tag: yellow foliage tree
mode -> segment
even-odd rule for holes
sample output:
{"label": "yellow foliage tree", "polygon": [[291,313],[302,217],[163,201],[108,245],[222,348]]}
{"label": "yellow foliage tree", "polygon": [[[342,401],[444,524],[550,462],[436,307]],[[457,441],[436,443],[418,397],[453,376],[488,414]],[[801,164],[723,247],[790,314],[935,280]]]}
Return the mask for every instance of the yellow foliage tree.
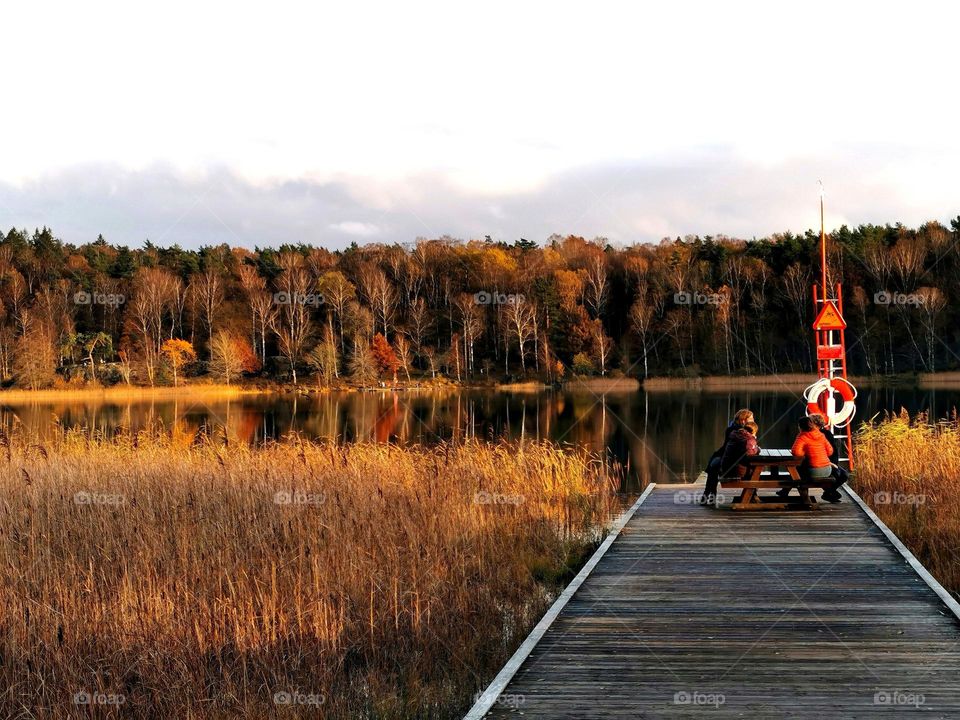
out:
{"label": "yellow foliage tree", "polygon": [[161,347],[161,354],[170,366],[174,375],[174,380],[175,388],[178,384],[178,378],[180,370],[190,364],[196,361],[197,357],[194,347],[190,342],[182,339],[169,339],[164,342]]}

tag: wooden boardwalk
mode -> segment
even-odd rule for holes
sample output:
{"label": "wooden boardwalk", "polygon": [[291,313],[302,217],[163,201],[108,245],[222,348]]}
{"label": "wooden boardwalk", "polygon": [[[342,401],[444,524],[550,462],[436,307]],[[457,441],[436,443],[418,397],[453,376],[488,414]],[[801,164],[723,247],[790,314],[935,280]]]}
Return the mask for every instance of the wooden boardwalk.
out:
{"label": "wooden boardwalk", "polygon": [[697,485],[655,487],[552,623],[513,675],[489,709],[486,717],[563,718],[647,717],[768,718],[840,718],[913,717],[960,718],[960,620],[855,501],[845,495],[843,504],[826,506],[817,511],[741,513],[697,506],[688,500]]}

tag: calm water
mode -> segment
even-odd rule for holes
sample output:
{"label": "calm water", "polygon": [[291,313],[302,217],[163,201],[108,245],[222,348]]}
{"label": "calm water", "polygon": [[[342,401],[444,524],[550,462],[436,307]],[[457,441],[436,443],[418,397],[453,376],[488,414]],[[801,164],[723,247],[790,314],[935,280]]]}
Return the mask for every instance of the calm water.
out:
{"label": "calm water", "polygon": [[[0,404],[0,424],[8,428],[19,423],[39,440],[53,432],[57,425],[112,433],[121,428],[136,430],[159,425],[188,439],[202,431],[228,435],[231,441],[258,443],[295,431],[315,438],[425,444],[467,438],[538,438],[585,446],[622,464],[632,482],[683,482],[695,477],[718,441],[732,413],[741,406],[753,409],[761,426],[760,439],[763,447],[785,447],[793,440],[795,419],[802,414],[803,402],[798,393],[766,391],[613,393],[601,397],[588,392],[558,392],[518,393],[467,390],[438,392],[348,393],[309,397],[253,396],[227,401],[183,400],[113,404],[72,402],[14,406]],[[898,387],[861,389],[855,423],[884,411],[927,410],[940,417],[960,406],[960,388],[937,390]]]}

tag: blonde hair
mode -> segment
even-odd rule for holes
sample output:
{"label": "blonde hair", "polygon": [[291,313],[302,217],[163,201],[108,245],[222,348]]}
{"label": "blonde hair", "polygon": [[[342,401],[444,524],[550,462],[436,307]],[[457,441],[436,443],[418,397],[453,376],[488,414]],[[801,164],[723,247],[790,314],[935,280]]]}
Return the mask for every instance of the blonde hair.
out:
{"label": "blonde hair", "polygon": [[746,429],[748,429],[755,437],[758,433],[759,427],[754,421],[750,421],[744,424]]}
{"label": "blonde hair", "polygon": [[746,423],[754,421],[754,412],[748,409],[740,409],[734,416],[734,423],[736,424],[745,425]]}
{"label": "blonde hair", "polygon": [[814,413],[809,416],[811,421],[816,427],[821,429],[825,427],[827,423],[825,416],[821,413]]}

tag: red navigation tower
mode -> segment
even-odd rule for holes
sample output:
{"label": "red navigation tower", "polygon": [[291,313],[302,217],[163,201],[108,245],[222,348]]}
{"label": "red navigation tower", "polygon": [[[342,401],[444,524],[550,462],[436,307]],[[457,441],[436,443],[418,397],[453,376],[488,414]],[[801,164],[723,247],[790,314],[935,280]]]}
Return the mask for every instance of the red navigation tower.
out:
{"label": "red navigation tower", "polygon": [[804,396],[807,401],[807,413],[821,412],[827,418],[830,429],[846,448],[846,457],[842,452],[837,461],[846,463],[849,469],[853,468],[852,441],[850,427],[855,411],[856,390],[847,378],[845,335],[846,324],[843,318],[842,288],[840,282],[829,285],[824,214],[824,198],[821,184],[820,203],[821,226],[820,245],[821,280],[819,284],[814,284],[812,289],[815,319],[813,325],[816,347],[818,380],[806,389]]}

